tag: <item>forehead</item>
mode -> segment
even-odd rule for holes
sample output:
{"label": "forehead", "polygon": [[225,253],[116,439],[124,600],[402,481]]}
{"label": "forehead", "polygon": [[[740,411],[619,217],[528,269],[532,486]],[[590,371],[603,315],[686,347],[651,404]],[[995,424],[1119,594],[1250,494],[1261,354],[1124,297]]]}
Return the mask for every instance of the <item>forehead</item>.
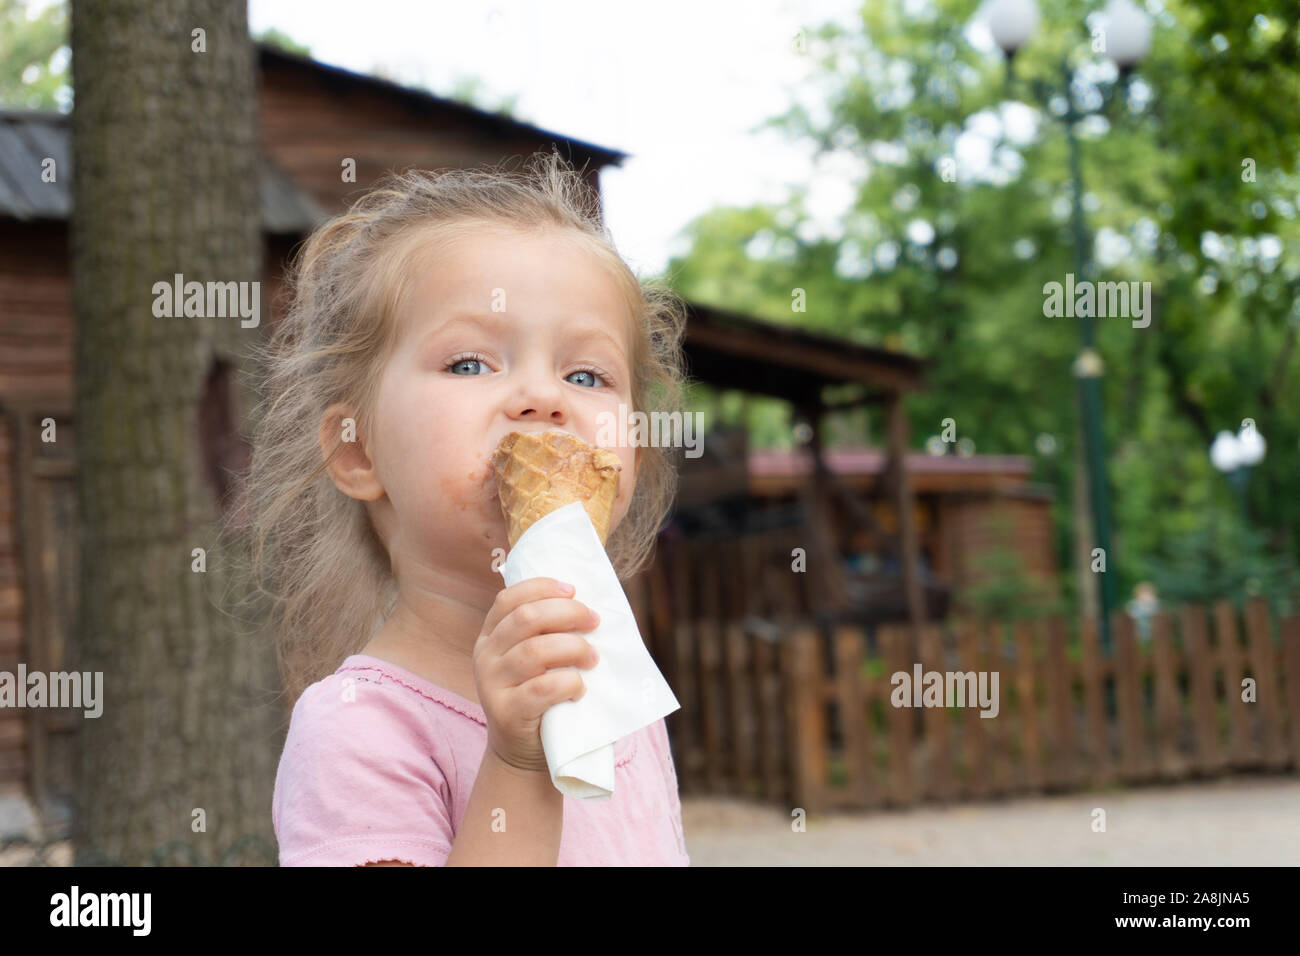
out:
{"label": "forehead", "polygon": [[611,324],[630,356],[635,328],[627,288],[614,274],[610,264],[593,250],[587,239],[572,229],[552,228],[529,233],[502,224],[483,223],[444,232],[430,231],[414,237],[407,270],[406,320],[428,329],[431,323],[465,311],[504,311],[528,318],[570,319],[580,317]]}

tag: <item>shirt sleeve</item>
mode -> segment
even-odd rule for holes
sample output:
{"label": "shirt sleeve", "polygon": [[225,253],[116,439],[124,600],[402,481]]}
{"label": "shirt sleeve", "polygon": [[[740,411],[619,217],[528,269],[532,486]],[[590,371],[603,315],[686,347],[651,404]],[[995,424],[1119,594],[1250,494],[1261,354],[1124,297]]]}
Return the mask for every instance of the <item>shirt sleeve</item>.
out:
{"label": "shirt sleeve", "polygon": [[429,745],[428,717],[418,702],[405,700],[403,689],[359,678],[345,680],[334,674],[322,684],[306,691],[295,707],[277,775],[273,813],[281,866],[352,866],[392,859],[426,867],[443,865],[455,838],[448,808],[450,789]]}

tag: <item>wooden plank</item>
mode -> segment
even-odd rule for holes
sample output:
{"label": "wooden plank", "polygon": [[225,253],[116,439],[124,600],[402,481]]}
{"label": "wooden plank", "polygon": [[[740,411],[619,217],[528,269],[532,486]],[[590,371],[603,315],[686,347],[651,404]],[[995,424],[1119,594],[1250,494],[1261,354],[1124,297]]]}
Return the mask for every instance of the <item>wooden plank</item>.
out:
{"label": "wooden plank", "polygon": [[[764,797],[789,805],[788,777],[784,770],[786,759],[780,677],[776,670],[779,660],[776,646],[764,635],[756,633],[749,635],[751,641],[752,683],[756,697],[755,730],[759,764],[758,772]],[[754,546],[746,549],[748,579],[756,582],[751,608],[755,614],[774,622],[780,616],[767,589],[762,586],[762,576],[772,542],[770,536],[763,536]],[[778,623],[778,635],[786,633],[786,625]]]}
{"label": "wooden plank", "polygon": [[1074,709],[1070,662],[1067,655],[1067,632],[1065,619],[1054,615],[1047,621],[1045,657],[1045,689],[1049,719],[1049,734],[1051,758],[1048,764],[1047,781],[1054,788],[1073,787],[1082,776],[1081,768],[1076,760],[1074,734]]}
{"label": "wooden plank", "polygon": [[827,731],[825,716],[825,694],[822,687],[820,637],[813,629],[799,629],[782,643],[783,671],[791,679],[785,698],[787,706],[787,726],[790,732],[788,751],[790,758],[792,801],[810,814],[821,812],[827,805],[826,783],[828,774]]}
{"label": "wooden plank", "polygon": [[1093,787],[1105,786],[1114,779],[1115,774],[1110,752],[1108,723],[1103,696],[1103,674],[1099,645],[1097,622],[1095,618],[1086,617],[1082,620],[1080,631],[1081,655],[1081,678],[1083,683],[1086,734],[1084,740],[1088,771],[1088,780]]}
{"label": "wooden plank", "polygon": [[1034,645],[1034,625],[1028,620],[1022,619],[1016,622],[1015,635],[1017,654],[1017,711],[1016,720],[1022,756],[1021,779],[1026,787],[1033,790],[1042,790],[1044,781],[1040,740],[1039,711],[1037,696],[1039,680]]}
{"label": "wooden plank", "polygon": [[24,745],[27,737],[25,711],[18,711],[15,716],[0,716],[0,750],[12,750],[21,749]]}
{"label": "wooden plank", "polygon": [[901,392],[892,392],[885,401],[885,414],[887,434],[887,468],[890,475],[898,524],[898,554],[902,579],[914,641],[919,641],[921,630],[926,622],[926,612],[919,574],[919,547],[914,516],[915,502],[906,461],[908,444],[909,420],[905,411]]}
{"label": "wooden plank", "polygon": [[1290,757],[1293,770],[1300,770],[1300,614],[1292,614],[1280,621],[1280,631],[1285,672],[1286,695],[1290,737]]}
{"label": "wooden plank", "polygon": [[1112,617],[1112,632],[1115,640],[1116,660],[1116,705],[1121,747],[1121,776],[1128,780],[1140,779],[1147,773],[1147,766],[1142,694],[1143,690],[1142,670],[1137,651],[1133,619],[1125,612],[1116,612]]}
{"label": "wooden plank", "polygon": [[1225,696],[1224,700],[1229,719],[1230,739],[1227,755],[1227,765],[1233,767],[1249,766],[1258,758],[1250,738],[1248,704],[1242,701],[1243,661],[1239,642],[1235,607],[1228,601],[1219,601],[1214,608],[1214,616],[1218,654],[1223,676]]}
{"label": "wooden plank", "polygon": [[680,668],[676,659],[676,650],[672,641],[673,619],[671,588],[668,577],[663,547],[646,573],[648,616],[657,662],[671,686],[676,686]]}
{"label": "wooden plank", "polygon": [[874,779],[871,756],[874,736],[866,709],[862,668],[862,647],[864,636],[858,627],[842,625],[836,629],[835,638],[836,667],[835,692],[841,718],[848,792],[855,804],[865,807],[878,804],[880,799]]}
{"label": "wooden plank", "polygon": [[0,752],[0,784],[24,784],[29,777],[30,767],[26,750],[6,750]]}
{"label": "wooden plank", "polygon": [[758,787],[757,776],[754,766],[754,736],[752,730],[755,695],[750,678],[751,673],[749,660],[750,642],[745,638],[741,619],[729,619],[725,625],[726,672],[730,706],[729,726],[733,761],[729,774],[733,792],[742,795],[753,796]]}
{"label": "wooden plank", "polygon": [[1001,794],[1012,792],[1017,786],[1011,748],[1014,732],[1006,704],[1007,696],[1002,691],[1013,682],[1014,669],[1006,654],[1002,622],[986,622],[984,629],[984,637],[986,644],[985,666],[989,673],[988,680],[991,688],[992,672],[998,672],[1000,704],[998,716],[994,718],[981,717],[981,723],[988,726],[993,792]]}
{"label": "wooden plank", "polygon": [[740,593],[740,604],[735,613],[742,619],[751,615],[761,615],[765,613],[763,588],[761,578],[761,557],[767,540],[765,535],[752,535],[742,539],[738,539],[735,554],[736,565],[734,571],[739,575]]}
{"label": "wooden plank", "polygon": [[796,583],[793,579],[797,576],[790,571],[789,551],[786,547],[784,536],[772,535],[772,551],[764,553],[760,568],[763,599],[770,617],[791,615],[794,610],[793,593]]}
{"label": "wooden plank", "polygon": [[[955,795],[952,762],[952,750],[949,730],[953,712],[951,706],[953,702],[945,697],[941,707],[925,707],[924,715],[926,763],[923,768],[923,791],[925,795],[942,802],[948,801]],[[947,669],[939,624],[927,623],[921,629],[921,660],[923,673],[933,670],[943,676]]]}
{"label": "wooden plank", "polygon": [[1152,618],[1152,630],[1155,708],[1155,732],[1158,772],[1166,779],[1183,777],[1188,769],[1188,763],[1179,752],[1178,743],[1183,723],[1181,703],[1177,681],[1178,665],[1173,644],[1170,616],[1164,611],[1158,611]]}
{"label": "wooden plank", "polygon": [[749,786],[751,745],[750,714],[752,695],[749,687],[747,658],[748,644],[742,632],[742,624],[746,611],[746,600],[742,570],[742,549],[739,539],[733,537],[721,543],[718,556],[723,573],[719,577],[725,581],[724,604],[719,624],[723,667],[725,697],[727,702],[725,739],[729,742],[726,778],[729,792],[739,795],[753,795]]}
{"label": "wooden plank", "polygon": [[722,721],[722,669],[720,644],[721,588],[722,571],[715,542],[703,540],[693,548],[693,564],[697,578],[702,583],[701,604],[702,613],[697,621],[696,634],[700,656],[700,711],[704,749],[704,778],[707,786],[712,793],[726,792],[728,788],[724,763]]}
{"label": "wooden plank", "polygon": [[698,643],[694,637],[695,628],[690,583],[692,578],[691,555],[688,541],[681,539],[675,543],[669,565],[673,606],[673,635],[677,675],[676,692],[683,707],[666,718],[666,726],[671,726],[677,740],[679,762],[677,766],[681,788],[687,792],[703,789],[700,768],[703,760],[697,728],[699,716],[698,695],[699,671]]}
{"label": "wooden plank", "polygon": [[622,582],[623,591],[633,615],[638,631],[649,652],[654,653],[653,635],[650,624],[648,601],[645,576],[644,571]]}
{"label": "wooden plank", "polygon": [[[891,700],[885,710],[889,736],[889,802],[896,806],[909,804],[913,796],[911,764],[912,760],[912,729],[915,716],[912,706],[893,706],[891,688]],[[899,672],[911,673],[908,651],[910,629],[895,625],[881,626],[882,647],[885,651],[887,681],[892,682],[892,675]]]}
{"label": "wooden plank", "polygon": [[1278,655],[1274,648],[1268,604],[1264,597],[1254,596],[1247,600],[1245,617],[1247,626],[1250,668],[1256,683],[1255,713],[1262,725],[1263,759],[1266,766],[1276,769],[1284,767],[1288,763],[1281,725],[1282,715],[1277,677]]}
{"label": "wooden plank", "polygon": [[1189,691],[1194,730],[1195,747],[1192,765],[1198,772],[1215,773],[1222,766],[1223,757],[1218,746],[1217,706],[1214,679],[1214,655],[1209,645],[1207,614],[1204,606],[1188,604],[1181,609],[1180,618],[1184,654],[1189,672]]}
{"label": "wooden plank", "polygon": [[777,655],[772,644],[760,636],[754,636],[752,651],[753,679],[757,697],[757,742],[761,791],[765,799],[788,803],[790,798],[787,788],[787,780],[782,771],[785,756],[783,727],[780,717],[781,698],[779,676],[773,673]]}
{"label": "wooden plank", "polygon": [[[989,720],[979,717],[979,708],[970,706],[968,701],[963,719],[962,748],[962,765],[965,771],[965,777],[961,789],[961,795],[978,798],[986,796],[991,792],[992,779],[989,763],[988,731],[985,726]],[[979,643],[979,626],[971,619],[960,623],[958,629],[958,646],[960,665],[963,672],[975,674],[977,679],[982,667]]]}

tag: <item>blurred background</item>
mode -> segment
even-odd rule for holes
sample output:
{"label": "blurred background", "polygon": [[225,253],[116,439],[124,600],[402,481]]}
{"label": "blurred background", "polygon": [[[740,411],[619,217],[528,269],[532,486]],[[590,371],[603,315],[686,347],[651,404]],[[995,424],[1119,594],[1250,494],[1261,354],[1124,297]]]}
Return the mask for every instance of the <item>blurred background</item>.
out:
{"label": "blurred background", "polygon": [[[588,173],[620,250],[643,280],[670,284],[689,304],[690,406],[705,422],[704,456],[682,461],[680,494],[651,568],[626,584],[645,638],[683,706],[668,719],[693,862],[909,862],[867,842],[850,861],[810,855],[790,839],[792,814],[871,825],[901,810],[988,806],[990,800],[1076,799],[1082,815],[1104,795],[1162,785],[1146,808],[1154,827],[1179,793],[1210,818],[1273,820],[1272,811],[1222,786],[1267,787],[1268,808],[1300,795],[1300,299],[1298,6],[1291,0],[899,0],[630,5],[514,2],[451,4],[290,2],[47,3],[0,0],[0,671],[103,671],[109,702],[101,719],[55,708],[0,711],[0,861],[275,863],[268,804],[288,713],[257,607],[227,570],[247,543],[217,530],[237,510],[250,410],[248,346],[274,328],[285,261],[301,238],[391,168],[473,166],[556,148]],[[154,318],[152,283],[175,275],[261,282],[262,321]],[[891,703],[891,674],[922,670],[1000,673],[1000,713]],[[1138,844],[1129,862],[1198,861],[1183,817],[1165,845]],[[979,862],[973,839],[953,830],[915,854],[914,862]],[[1264,826],[1250,862],[1291,862]]]}

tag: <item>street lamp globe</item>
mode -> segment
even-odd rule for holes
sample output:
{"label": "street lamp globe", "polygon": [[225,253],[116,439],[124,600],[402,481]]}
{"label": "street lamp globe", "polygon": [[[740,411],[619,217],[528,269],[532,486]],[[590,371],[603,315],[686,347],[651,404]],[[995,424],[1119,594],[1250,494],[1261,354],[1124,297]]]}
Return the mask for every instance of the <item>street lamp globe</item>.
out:
{"label": "street lamp globe", "polygon": [[1013,56],[1017,49],[1032,36],[1038,26],[1040,18],[1036,0],[993,0],[986,9],[986,24],[994,40],[1008,57]]}
{"label": "street lamp globe", "polygon": [[1149,16],[1129,0],[1112,0],[1103,14],[1106,50],[1107,55],[1122,70],[1129,70],[1144,58],[1150,46],[1152,28]]}
{"label": "street lamp globe", "polygon": [[1240,430],[1237,437],[1238,458],[1243,466],[1255,466],[1264,458],[1266,450],[1266,442],[1255,427],[1245,427]]}
{"label": "street lamp globe", "polygon": [[1223,430],[1216,435],[1210,449],[1210,458],[1215,468],[1225,474],[1236,470],[1242,463],[1240,446],[1237,438],[1231,431]]}

